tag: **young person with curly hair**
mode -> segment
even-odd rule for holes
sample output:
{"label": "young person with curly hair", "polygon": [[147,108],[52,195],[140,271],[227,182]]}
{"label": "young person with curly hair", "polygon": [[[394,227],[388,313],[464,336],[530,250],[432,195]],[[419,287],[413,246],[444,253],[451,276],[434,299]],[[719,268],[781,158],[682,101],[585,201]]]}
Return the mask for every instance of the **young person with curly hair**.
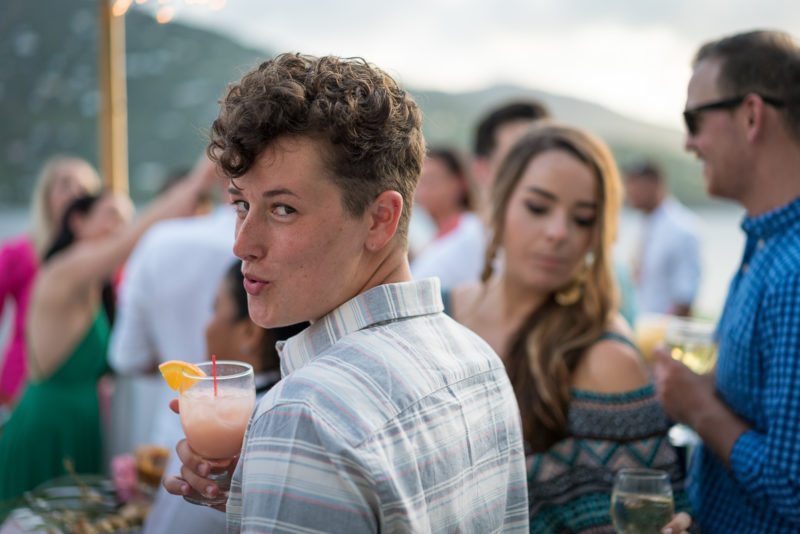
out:
{"label": "young person with curly hair", "polygon": [[[437,531],[508,532],[528,530],[524,456],[517,404],[502,362],[483,340],[442,313],[443,308],[437,279],[412,282],[407,259],[407,227],[415,188],[425,153],[420,111],[410,96],[382,71],[362,60],[285,54],[265,62],[230,87],[213,126],[209,152],[231,180],[229,190],[238,215],[234,253],[242,259],[250,315],[256,324],[269,329],[310,320],[311,326],[279,347],[283,379],[260,401],[251,420],[234,474],[226,506],[230,531],[427,532]],[[181,477],[166,480],[167,490],[184,496],[194,489],[214,497],[220,489],[207,478],[211,466],[183,441],[176,448],[184,464]]]}

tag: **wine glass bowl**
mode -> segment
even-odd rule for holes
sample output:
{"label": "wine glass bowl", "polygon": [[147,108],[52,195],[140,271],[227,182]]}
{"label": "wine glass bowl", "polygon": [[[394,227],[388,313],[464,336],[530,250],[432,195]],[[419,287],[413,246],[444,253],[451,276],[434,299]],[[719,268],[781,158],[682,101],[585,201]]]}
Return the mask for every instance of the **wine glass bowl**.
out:
{"label": "wine glass bowl", "polygon": [[618,534],[656,534],[671,521],[674,514],[674,502],[671,482],[667,473],[659,470],[623,468],[618,471],[615,477],[612,493],[610,510],[614,528]]}
{"label": "wine glass bowl", "polygon": [[682,362],[694,372],[698,374],[706,374],[712,371],[716,365],[717,353],[714,337],[714,323],[690,318],[673,317],[668,321],[664,340],[672,358]]}

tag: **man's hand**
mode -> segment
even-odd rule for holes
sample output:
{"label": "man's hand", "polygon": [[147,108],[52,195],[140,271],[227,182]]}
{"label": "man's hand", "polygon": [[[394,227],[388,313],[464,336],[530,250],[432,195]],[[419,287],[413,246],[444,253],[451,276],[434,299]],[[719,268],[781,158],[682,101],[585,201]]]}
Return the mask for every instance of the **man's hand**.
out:
{"label": "man's hand", "polygon": [[736,441],[743,433],[749,430],[750,426],[730,409],[716,394],[715,376],[711,374],[707,375],[699,375],[694,373],[681,363],[672,359],[664,349],[657,349],[654,353],[654,364],[653,369],[658,399],[667,414],[672,420],[686,424],[695,430],[703,441],[704,445],[712,451],[726,466],[730,466],[730,455]]}
{"label": "man's hand", "polygon": [[687,513],[681,512],[674,516],[670,522],[661,530],[661,534],[682,534],[686,533],[691,525],[691,518]]}
{"label": "man's hand", "polygon": [[657,394],[658,399],[669,417],[674,421],[686,424],[693,427],[693,416],[702,408],[716,402],[714,375],[699,375],[691,371],[682,363],[672,358],[662,346],[654,351],[653,369]]}

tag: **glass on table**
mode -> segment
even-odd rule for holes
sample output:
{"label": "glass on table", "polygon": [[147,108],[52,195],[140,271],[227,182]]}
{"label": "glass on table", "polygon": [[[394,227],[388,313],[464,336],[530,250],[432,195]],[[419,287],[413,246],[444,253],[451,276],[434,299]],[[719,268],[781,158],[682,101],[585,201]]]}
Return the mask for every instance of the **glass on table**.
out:
{"label": "glass on table", "polygon": [[667,473],[659,470],[623,468],[616,473],[612,491],[610,511],[614,527],[618,534],[656,534],[671,521],[674,514],[674,503],[671,482]]}
{"label": "glass on table", "polygon": [[253,368],[249,364],[233,361],[216,361],[216,381],[212,362],[196,364],[206,375],[200,376],[183,371],[184,380],[180,392],[180,417],[183,429],[190,447],[212,465],[212,472],[206,477],[215,482],[220,489],[215,498],[205,497],[195,492],[183,498],[191,503],[212,506],[226,503],[232,473],[226,468],[214,468],[215,462],[224,463],[236,456],[240,452],[246,428],[255,404],[255,390]]}

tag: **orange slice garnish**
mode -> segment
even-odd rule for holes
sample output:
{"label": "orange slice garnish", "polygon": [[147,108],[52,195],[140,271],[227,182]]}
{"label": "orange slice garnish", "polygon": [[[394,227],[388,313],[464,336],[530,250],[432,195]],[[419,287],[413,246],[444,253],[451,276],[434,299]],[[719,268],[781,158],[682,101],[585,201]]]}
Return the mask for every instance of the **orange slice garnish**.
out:
{"label": "orange slice garnish", "polygon": [[159,370],[170,388],[177,391],[186,390],[198,381],[185,376],[185,374],[193,375],[199,377],[206,376],[205,372],[198,367],[190,363],[177,360],[170,360],[159,365]]}

